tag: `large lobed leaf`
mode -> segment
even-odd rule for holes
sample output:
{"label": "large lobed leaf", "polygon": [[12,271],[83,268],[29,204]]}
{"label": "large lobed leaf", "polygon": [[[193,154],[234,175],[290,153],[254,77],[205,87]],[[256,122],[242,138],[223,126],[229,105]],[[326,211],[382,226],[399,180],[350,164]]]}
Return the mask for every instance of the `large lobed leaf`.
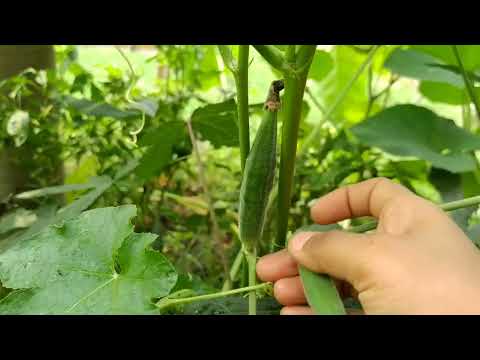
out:
{"label": "large lobed leaf", "polygon": [[351,128],[351,130],[363,144],[379,148],[394,155],[411,156],[431,162],[433,166],[456,173],[475,170],[475,160],[469,151],[480,149],[480,138],[456,126],[453,121],[440,117],[428,109],[413,105],[398,105],[387,109]]}
{"label": "large lobed leaf", "polygon": [[176,283],[177,275],[173,267],[162,254],[149,247],[156,237],[152,234],[133,234],[133,226],[130,222],[136,212],[135,206],[128,205],[114,208],[101,208],[85,212],[78,217],[56,226],[51,226],[22,242],[17,242],[0,254],[0,280],[4,286],[15,290],[0,301],[0,314],[153,314],[158,313],[153,303],[154,299],[167,295]]}

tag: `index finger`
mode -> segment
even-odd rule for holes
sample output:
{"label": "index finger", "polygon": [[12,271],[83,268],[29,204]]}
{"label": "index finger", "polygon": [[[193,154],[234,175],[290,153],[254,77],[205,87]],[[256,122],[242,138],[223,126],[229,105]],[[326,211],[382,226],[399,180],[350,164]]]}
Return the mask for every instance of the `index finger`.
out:
{"label": "index finger", "polygon": [[375,178],[360,183],[346,186],[338,189],[322,197],[315,203],[311,209],[311,216],[314,221],[320,224],[329,224],[351,218],[363,216],[372,216],[379,218],[383,208],[391,201],[399,197],[406,196],[414,196],[414,194],[404,187],[385,178]]}

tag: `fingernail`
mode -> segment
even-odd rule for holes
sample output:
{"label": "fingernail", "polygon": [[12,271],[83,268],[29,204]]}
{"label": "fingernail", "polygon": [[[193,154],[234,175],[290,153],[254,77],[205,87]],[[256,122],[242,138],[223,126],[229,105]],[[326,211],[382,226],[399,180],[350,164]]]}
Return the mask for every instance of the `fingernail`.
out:
{"label": "fingernail", "polygon": [[297,252],[301,251],[304,245],[315,233],[311,232],[302,232],[297,235],[291,240],[292,242],[291,247],[293,251]]}
{"label": "fingernail", "polygon": [[318,199],[317,197],[317,199],[313,199],[307,204],[309,208],[311,208],[317,203]]}

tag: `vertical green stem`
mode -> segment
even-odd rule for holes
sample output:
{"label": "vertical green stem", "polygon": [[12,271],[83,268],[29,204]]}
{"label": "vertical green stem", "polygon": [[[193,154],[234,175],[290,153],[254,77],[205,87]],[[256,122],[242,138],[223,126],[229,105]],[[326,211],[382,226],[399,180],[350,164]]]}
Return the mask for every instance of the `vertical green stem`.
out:
{"label": "vertical green stem", "polygon": [[[256,249],[254,248],[246,252],[246,256],[248,265],[248,277],[249,279],[248,286],[251,287],[256,285]],[[256,291],[254,290],[249,293],[249,315],[256,315]]]}
{"label": "vertical green stem", "polygon": [[[302,104],[309,67],[313,58],[314,53],[313,51],[302,73],[293,75],[291,74],[285,74],[285,93],[283,101],[283,115],[282,138],[279,176],[278,193],[278,216],[277,233],[275,246],[281,248],[285,244],[288,226],[288,219],[293,180],[297,146],[298,134],[301,117]],[[291,61],[294,62],[294,59],[287,59]],[[311,45],[314,51],[315,46]]]}
{"label": "vertical green stem", "polygon": [[235,80],[237,95],[237,107],[239,126],[239,139],[241,158],[241,163],[242,173],[250,150],[249,127],[248,96],[248,73],[249,51],[249,45],[239,45],[238,66],[237,72],[235,74]]}

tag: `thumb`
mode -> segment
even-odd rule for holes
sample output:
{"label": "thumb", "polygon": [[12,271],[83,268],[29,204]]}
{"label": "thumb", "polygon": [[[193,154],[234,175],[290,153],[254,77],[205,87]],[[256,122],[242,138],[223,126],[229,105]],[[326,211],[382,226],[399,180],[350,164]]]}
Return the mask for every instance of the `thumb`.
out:
{"label": "thumb", "polygon": [[335,231],[325,232],[302,232],[295,235],[288,243],[288,250],[296,262],[317,273],[324,273],[338,279],[346,281],[353,285],[358,282],[359,279],[363,277],[368,269],[367,267],[372,234],[357,234],[340,231]]}

